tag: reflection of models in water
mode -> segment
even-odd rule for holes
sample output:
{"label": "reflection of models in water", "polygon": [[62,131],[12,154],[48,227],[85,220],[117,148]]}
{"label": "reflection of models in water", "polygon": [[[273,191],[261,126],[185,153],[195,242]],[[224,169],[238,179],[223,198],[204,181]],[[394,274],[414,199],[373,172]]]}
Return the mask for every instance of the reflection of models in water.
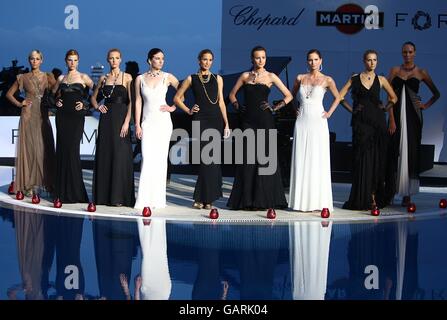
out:
{"label": "reflection of models in water", "polygon": [[[416,48],[413,42],[406,42],[402,47],[403,64],[392,68],[388,79],[392,85],[399,99],[390,113],[389,126],[389,132],[392,136],[389,151],[389,167],[388,175],[389,197],[392,198],[396,192],[403,198],[402,205],[405,206],[412,201],[410,196],[419,192],[420,152],[423,119],[422,115],[422,111],[428,108],[432,105],[439,99],[440,95],[427,70],[420,68],[416,66],[414,60],[416,53]],[[421,99],[418,95],[420,84],[425,83],[433,95],[426,103],[422,103]]]}
{"label": "reflection of models in water", "polygon": [[[357,224],[350,224],[351,236],[348,246],[349,280],[349,287],[347,291],[347,299],[387,299],[394,298],[392,294],[396,284],[396,237],[394,224],[390,223],[372,224]],[[379,277],[374,278],[370,277],[367,283],[373,287],[369,287],[365,286],[365,278],[373,272],[379,272]]]}
{"label": "reflection of models in water", "polygon": [[138,229],[142,254],[141,279],[136,278],[136,285],[141,285],[139,295],[136,293],[136,301],[139,297],[143,300],[168,300],[171,293],[172,284],[169,271],[167,251],[166,221],[162,219],[144,220],[138,219]]}
{"label": "reflection of models in water", "polygon": [[[195,279],[191,296],[193,300],[226,300],[229,288],[229,283],[223,274],[223,246],[225,245],[223,237],[223,230],[222,226],[211,226],[207,224],[198,223],[193,225],[193,235],[195,239],[194,248],[197,264],[197,274]],[[203,239],[208,239],[204,243]]]}
{"label": "reflection of models in water", "polygon": [[332,228],[332,221],[324,226],[318,222],[297,222],[289,224],[290,261],[291,265],[292,292],[294,300],[324,300],[326,292],[330,243]]}
{"label": "reflection of models in water", "polygon": [[16,292],[22,287],[25,294],[25,299],[30,300],[42,300],[44,297],[41,287],[42,275],[42,264],[44,252],[44,219],[43,215],[23,212],[19,210],[14,210],[14,221],[16,232],[17,248],[19,261],[20,273],[22,277],[22,286],[17,286],[8,290],[8,295],[10,299],[16,299]]}
{"label": "reflection of models in water", "polygon": [[83,269],[81,262],[80,251],[82,236],[84,218],[60,216],[45,215],[44,231],[45,235],[45,247],[43,261],[43,270],[42,283],[44,294],[47,295],[47,291],[49,287],[49,275],[54,259],[54,255],[56,255],[56,279],[55,283],[56,291],[56,296],[58,300],[83,300],[85,284]]}
{"label": "reflection of models in water", "polygon": [[240,282],[240,299],[245,300],[269,300],[279,298],[275,295],[274,286],[275,280],[279,275],[275,272],[278,265],[279,254],[281,248],[283,229],[279,227],[275,228],[263,225],[254,225],[248,226],[245,225],[241,226],[232,226],[230,232],[234,233],[231,237],[236,244],[237,251],[236,262],[239,270]]}
{"label": "reflection of models in water", "polygon": [[[419,292],[418,265],[418,237],[417,227],[414,223],[406,221],[401,221],[394,223],[366,224],[350,224],[351,236],[348,246],[349,280],[347,295],[347,299],[382,299],[401,300],[416,299]],[[365,288],[365,278],[370,285],[375,284],[375,288]],[[378,273],[378,278],[367,277],[373,272]],[[370,267],[377,268],[374,272]]]}
{"label": "reflection of models in water", "polygon": [[97,220],[93,220],[93,235],[96,263],[99,291],[101,299],[108,299],[115,300],[130,299],[128,284],[128,280],[131,276],[132,260],[136,255],[137,247],[137,240],[135,236],[136,227],[134,222],[107,220]]}

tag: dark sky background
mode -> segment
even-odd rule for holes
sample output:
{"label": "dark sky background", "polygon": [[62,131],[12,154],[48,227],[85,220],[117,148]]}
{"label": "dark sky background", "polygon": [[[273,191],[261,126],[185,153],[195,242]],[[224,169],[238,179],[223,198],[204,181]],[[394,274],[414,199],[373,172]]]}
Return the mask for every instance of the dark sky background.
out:
{"label": "dark sky background", "polygon": [[[76,48],[80,54],[80,71],[90,73],[91,66],[99,63],[107,67],[106,53],[109,48],[116,47],[123,52],[123,62],[133,60],[139,63],[140,71],[147,71],[146,56],[150,48],[159,47],[165,51],[165,70],[183,78],[197,69],[197,53],[204,48],[209,48],[215,52],[215,63],[212,69],[217,73],[220,68],[221,16],[221,0],[206,1],[202,0],[186,1],[175,0],[157,1],[127,0],[118,1],[90,0],[74,0],[68,1],[46,0],[34,1],[26,0],[0,1],[0,67],[9,66],[12,59],[17,59],[20,65],[27,65],[27,54],[35,47],[44,53],[43,70],[50,70],[55,66],[65,71],[64,55],[69,48]],[[68,5],[75,5],[79,11],[79,29],[66,29],[65,20],[71,13],[64,13]]]}

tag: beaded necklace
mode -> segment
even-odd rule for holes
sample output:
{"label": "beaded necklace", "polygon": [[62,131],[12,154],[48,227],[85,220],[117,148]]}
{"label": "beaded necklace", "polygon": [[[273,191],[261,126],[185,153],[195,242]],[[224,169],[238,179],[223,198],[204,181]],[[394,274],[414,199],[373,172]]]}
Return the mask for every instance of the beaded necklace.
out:
{"label": "beaded necklace", "polygon": [[160,75],[161,74],[161,70],[159,70],[155,72],[154,73],[151,69],[150,71],[146,72],[147,75],[151,77],[155,77],[154,78]]}
{"label": "beaded necklace", "polygon": [[267,72],[267,70],[263,69],[265,70],[258,72],[260,71],[256,71],[254,70],[250,71],[250,75],[251,79],[250,82],[254,84],[255,84],[257,79],[261,77],[260,76]]}
{"label": "beaded necklace", "polygon": [[107,99],[111,97],[114,91],[116,84],[117,80],[119,77],[121,73],[120,71],[117,76],[116,76],[114,81],[113,84],[111,91],[109,95],[105,95],[104,91],[104,87],[107,79],[109,75],[110,75],[113,73],[107,74],[102,83],[101,90],[101,92],[104,97],[104,99]]}

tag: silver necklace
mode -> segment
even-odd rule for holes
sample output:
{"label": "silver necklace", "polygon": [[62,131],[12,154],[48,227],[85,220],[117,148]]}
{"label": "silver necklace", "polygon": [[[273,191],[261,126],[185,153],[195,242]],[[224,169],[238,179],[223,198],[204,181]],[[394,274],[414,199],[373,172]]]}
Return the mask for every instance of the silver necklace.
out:
{"label": "silver necklace", "polygon": [[364,78],[366,78],[369,82],[371,80],[371,76],[365,73],[363,73]]}
{"label": "silver necklace", "polygon": [[117,76],[116,74],[115,80],[114,80],[112,88],[109,95],[105,95],[104,91],[104,87],[106,83],[107,78],[113,73],[107,74],[104,78],[101,88],[101,92],[104,97],[104,99],[107,99],[111,97],[114,91],[116,84],[117,81],[121,73],[120,71]]}
{"label": "silver necklace", "polygon": [[254,84],[259,77],[266,72],[265,68],[263,71],[259,72],[252,70],[250,73],[251,78],[251,82]]}
{"label": "silver necklace", "polygon": [[160,75],[161,74],[161,70],[159,70],[155,72],[154,72],[151,70],[147,72],[147,75],[151,77],[155,77],[154,78]]}
{"label": "silver necklace", "polygon": [[[309,76],[305,76],[305,77],[303,80],[303,87],[306,100],[307,99],[311,96],[316,85],[313,84],[310,77]],[[305,79],[308,80],[308,83],[304,83],[304,81]],[[309,89],[310,87],[310,91]]]}
{"label": "silver necklace", "polygon": [[[304,88],[305,97],[306,99],[310,99],[309,98],[312,94],[315,86],[311,84],[304,84],[303,87],[304,85],[303,90]],[[307,89],[310,87],[310,90]]]}

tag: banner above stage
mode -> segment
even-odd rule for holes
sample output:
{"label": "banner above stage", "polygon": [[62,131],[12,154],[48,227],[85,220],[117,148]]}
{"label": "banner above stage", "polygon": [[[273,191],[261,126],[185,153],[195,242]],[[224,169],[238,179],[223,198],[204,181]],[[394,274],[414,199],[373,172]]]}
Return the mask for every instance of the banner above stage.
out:
{"label": "banner above stage", "polygon": [[[387,75],[391,67],[402,63],[401,46],[404,41],[413,41],[417,47],[416,65],[427,69],[441,93],[441,97],[431,109],[424,111],[424,121],[431,124],[423,129],[423,143],[436,145],[435,160],[447,161],[447,150],[442,150],[444,137],[446,96],[442,93],[447,86],[445,58],[447,51],[447,42],[439,40],[447,38],[447,1],[427,0],[422,2],[397,0],[393,1],[354,1],[278,0],[273,2],[268,0],[224,0],[222,10],[222,48],[221,67],[223,75],[249,69],[250,65],[250,49],[258,44],[266,47],[268,56],[291,56],[292,60],[288,67],[289,79],[291,86],[297,74],[306,72],[306,53],[309,49],[318,48],[323,54],[323,72],[333,77],[339,90],[351,75],[363,70],[362,54],[367,49],[376,49],[379,53],[378,74]],[[338,141],[351,141],[350,115],[341,108],[334,113],[329,123],[331,131],[336,132]],[[431,97],[431,93],[422,85],[420,94],[425,102]],[[331,96],[327,95],[324,106],[328,106]]]}

